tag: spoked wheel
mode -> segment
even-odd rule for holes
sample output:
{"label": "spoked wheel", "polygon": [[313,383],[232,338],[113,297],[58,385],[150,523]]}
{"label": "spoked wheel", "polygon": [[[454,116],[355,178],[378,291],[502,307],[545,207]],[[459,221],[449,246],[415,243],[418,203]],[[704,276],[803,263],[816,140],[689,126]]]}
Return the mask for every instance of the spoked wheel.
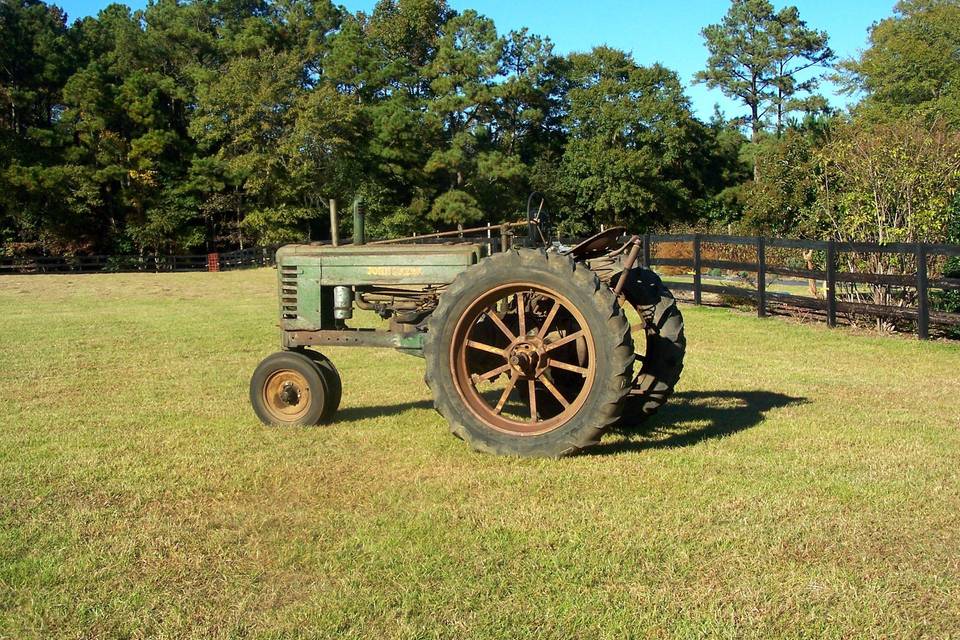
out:
{"label": "spoked wheel", "polygon": [[[569,300],[549,288],[526,282],[495,288],[466,309],[456,327],[450,362],[458,392],[471,409],[493,428],[509,434],[532,435],[549,432],[565,422],[582,407],[594,383],[596,373],[594,337],[584,317]],[[496,325],[498,332],[492,335],[486,322]]]}
{"label": "spoked wheel", "polygon": [[269,425],[314,425],[328,419],[336,408],[332,400],[339,402],[339,397],[334,398],[334,392],[331,388],[331,380],[326,370],[305,353],[293,351],[285,351],[270,355],[262,361],[253,374],[250,384],[250,400],[255,412],[262,422]]}
{"label": "spoked wheel", "polygon": [[479,450],[513,455],[556,456],[571,453],[598,442],[603,432],[619,418],[621,403],[628,390],[634,356],[627,321],[611,290],[600,283],[590,270],[567,257],[528,249],[496,255],[461,274],[442,298],[430,321],[426,344],[427,380],[434,394],[436,408],[449,422],[453,432]]}

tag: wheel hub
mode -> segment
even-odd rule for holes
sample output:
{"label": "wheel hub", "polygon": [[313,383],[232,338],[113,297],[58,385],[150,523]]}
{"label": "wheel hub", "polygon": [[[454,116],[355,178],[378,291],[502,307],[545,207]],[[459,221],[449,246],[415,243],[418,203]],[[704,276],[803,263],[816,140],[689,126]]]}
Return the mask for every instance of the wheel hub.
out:
{"label": "wheel hub", "polygon": [[283,382],[279,396],[282,402],[289,406],[295,406],[300,403],[301,391],[295,383],[289,381],[284,383]]}
{"label": "wheel hub", "polygon": [[513,370],[522,377],[526,379],[535,379],[541,376],[546,369],[547,357],[542,341],[528,338],[522,338],[508,349],[507,358]]}
{"label": "wheel hub", "polygon": [[291,369],[280,369],[271,374],[265,382],[262,391],[263,405],[272,418],[282,422],[296,421],[308,412],[313,401],[313,396],[309,383],[302,373]]}

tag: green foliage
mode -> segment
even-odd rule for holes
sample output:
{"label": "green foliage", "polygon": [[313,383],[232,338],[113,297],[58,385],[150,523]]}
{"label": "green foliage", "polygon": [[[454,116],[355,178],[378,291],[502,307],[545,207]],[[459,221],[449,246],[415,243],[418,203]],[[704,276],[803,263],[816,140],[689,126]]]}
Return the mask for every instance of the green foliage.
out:
{"label": "green foliage", "polygon": [[451,190],[442,194],[436,199],[430,212],[430,218],[436,221],[451,224],[475,222],[481,220],[483,216],[483,212],[474,198],[466,192],[458,190]]}
{"label": "green foliage", "polygon": [[766,234],[783,236],[792,234],[814,204],[817,196],[817,183],[815,169],[815,149],[811,141],[800,132],[791,129],[780,139],[768,138],[758,145],[756,179],[746,184],[742,190],[746,213],[742,220],[743,224],[752,231]]}
{"label": "green foliage", "polygon": [[917,114],[930,120],[943,119],[952,127],[960,126],[960,29],[960,3],[942,0],[903,0],[897,3],[894,16],[877,22],[870,30],[870,45],[859,57],[845,60],[841,65],[841,78],[850,92],[862,92],[866,96],[857,109],[857,114],[873,121],[894,121]]}
{"label": "green foliage", "polygon": [[707,26],[701,32],[710,55],[705,69],[694,78],[712,88],[719,88],[728,96],[743,103],[750,111],[746,120],[756,138],[765,127],[768,119],[774,117],[777,134],[783,131],[788,113],[799,108],[809,110],[811,106],[799,100],[800,96],[814,91],[818,85],[818,78],[809,76],[808,70],[829,64],[834,57],[825,32],[810,29],[791,5],[777,12],[768,0],[733,0],[721,23]]}
{"label": "green foliage", "polygon": [[818,201],[811,221],[815,227],[840,240],[883,242],[946,241],[954,196],[960,188],[960,133],[948,130],[941,124],[929,125],[919,119],[886,124],[874,124],[863,121],[854,121],[835,128],[828,143],[818,153]]}
{"label": "green foliage", "polygon": [[70,208],[64,201],[66,189],[47,191],[52,176],[42,169],[58,159],[63,140],[54,127],[62,100],[62,89],[74,66],[70,36],[65,14],[59,9],[35,0],[19,0],[0,2],[0,242],[36,241],[42,236],[54,236],[74,222]]}
{"label": "green foliage", "polygon": [[717,110],[700,136],[703,156],[699,161],[700,173],[707,196],[694,203],[694,216],[710,225],[728,225],[739,220],[744,212],[744,189],[746,181],[750,178],[753,161],[751,153],[754,148],[742,132],[737,122],[728,120]]}
{"label": "green foliage", "polygon": [[590,53],[571,55],[571,84],[567,125],[569,136],[561,164],[560,181],[577,208],[592,213],[595,220],[610,224],[625,224],[642,230],[654,223],[691,217],[694,201],[705,194],[702,177],[704,150],[699,142],[706,129],[690,113],[689,104],[675,73],[659,65],[644,67],[637,65],[627,53],[601,46]]}
{"label": "green foliage", "polygon": [[327,0],[158,0],[139,12],[118,4],[68,26],[62,10],[37,0],[0,3],[0,242],[11,248],[62,252],[187,251],[284,240],[326,238],[329,199],[344,208],[362,198],[372,235],[395,235],[518,218],[532,189],[545,193],[557,232],[577,236],[609,223],[638,229],[679,224],[738,225],[755,232],[897,238],[943,238],[954,171],[950,153],[957,117],[959,13],[954,2],[911,0],[898,3],[895,16],[871,29],[871,47],[857,60],[843,63],[848,85],[867,94],[854,119],[833,131],[836,118],[816,92],[815,68],[832,62],[826,34],[806,26],[794,6],[777,10],[766,0],[733,0],[723,22],[703,29],[711,58],[697,78],[748,105],[755,144],[748,144],[738,119],[696,120],[677,75],[661,65],[641,66],[627,53],[607,47],[559,57],[549,39],[522,29],[500,34],[491,20],[472,10],[455,11],[443,0],[379,0],[370,13],[351,13]]}
{"label": "green foliage", "polygon": [[[960,313],[960,290],[947,290],[931,293],[931,303],[933,307],[939,310],[955,313]],[[947,227],[947,241],[960,244],[960,194],[954,198],[949,214],[949,219]],[[960,257],[952,257],[945,262],[942,276],[960,280]],[[952,327],[947,331],[951,338],[960,339],[960,328]]]}
{"label": "green foliage", "polygon": [[361,196],[372,234],[426,232],[440,226],[518,218],[531,189],[547,193],[555,222],[567,232],[584,233],[614,219],[642,227],[714,212],[719,218],[740,215],[735,199],[720,197],[742,177],[738,138],[726,122],[718,128],[695,121],[676,75],[661,66],[640,67],[625,53],[608,48],[567,57],[555,55],[551,41],[523,29],[500,35],[492,21],[472,10],[453,11],[444,0],[380,0],[370,13],[352,14],[326,0],[158,0],[140,12],[115,4],[68,27],[60,10],[36,0],[0,4],[0,242],[23,242],[48,251],[182,251],[289,239],[326,237],[327,200],[336,199],[342,209]]}

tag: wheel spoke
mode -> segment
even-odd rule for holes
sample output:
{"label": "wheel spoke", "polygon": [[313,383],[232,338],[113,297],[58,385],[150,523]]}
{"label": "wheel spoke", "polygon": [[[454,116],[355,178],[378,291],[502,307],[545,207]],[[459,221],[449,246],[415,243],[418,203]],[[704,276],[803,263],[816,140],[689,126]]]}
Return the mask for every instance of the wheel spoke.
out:
{"label": "wheel spoke", "polygon": [[466,343],[467,346],[478,350],[484,351],[495,354],[505,357],[504,350],[493,346],[488,344],[483,343],[473,340],[468,340]]}
{"label": "wheel spoke", "polygon": [[553,305],[539,331],[538,336],[541,340],[545,337],[560,307],[560,302],[555,300]]}
{"label": "wheel spoke", "polygon": [[575,340],[584,335],[584,330],[581,329],[562,338],[556,341],[549,344],[545,347],[545,351],[550,351],[566,344]]}
{"label": "wheel spoke", "polygon": [[486,311],[486,315],[495,323],[511,342],[517,338],[505,324],[501,318],[497,315],[495,311],[491,309]]}
{"label": "wheel spoke", "polygon": [[526,333],[525,303],[522,290],[516,293],[517,309],[519,324],[519,335],[525,337]]}
{"label": "wheel spoke", "polygon": [[494,414],[500,414],[518,380],[518,374],[514,372],[508,382],[494,410]]}
{"label": "wheel spoke", "polygon": [[502,366],[482,374],[473,374],[472,379],[475,386],[481,382],[482,382],[493,378],[511,369],[511,365],[509,363]]}
{"label": "wheel spoke", "polygon": [[553,384],[545,375],[539,379],[540,381],[555,398],[560,402],[564,409],[568,408],[570,404]]}
{"label": "wheel spoke", "polygon": [[528,379],[528,392],[530,409],[531,419],[534,423],[538,421],[537,411],[536,388],[536,381],[533,379]]}
{"label": "wheel spoke", "polygon": [[585,377],[589,374],[589,369],[557,360],[553,359],[548,359],[548,367],[554,367],[579,374]]}

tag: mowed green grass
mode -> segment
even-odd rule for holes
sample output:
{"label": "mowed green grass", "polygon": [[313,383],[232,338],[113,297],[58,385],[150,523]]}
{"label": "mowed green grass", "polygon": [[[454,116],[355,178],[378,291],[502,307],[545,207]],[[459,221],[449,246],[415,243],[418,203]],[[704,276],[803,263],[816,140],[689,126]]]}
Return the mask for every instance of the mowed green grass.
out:
{"label": "mowed green grass", "polygon": [[273,270],[211,274],[0,277],[0,637],[624,638],[629,637],[955,637],[960,631],[960,354],[958,345],[863,335],[775,319],[761,320],[726,309],[685,308],[689,345],[686,370],[676,400],[647,424],[607,437],[592,454],[559,460],[523,460],[478,455],[454,438],[431,406],[421,360],[389,351],[328,349],[344,378],[345,393],[337,424],[313,428],[265,428],[255,419],[247,400],[248,377],[260,359],[278,348]]}

